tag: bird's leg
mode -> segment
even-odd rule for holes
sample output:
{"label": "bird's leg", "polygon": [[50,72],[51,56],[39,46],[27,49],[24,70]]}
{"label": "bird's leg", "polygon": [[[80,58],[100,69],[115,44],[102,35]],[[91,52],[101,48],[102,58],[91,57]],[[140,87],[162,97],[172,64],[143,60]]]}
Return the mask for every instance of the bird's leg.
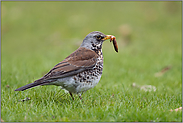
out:
{"label": "bird's leg", "polygon": [[80,99],[82,100],[82,97],[81,96],[83,92],[82,92],[78,94]]}
{"label": "bird's leg", "polygon": [[74,100],[74,98],[71,92],[69,92],[69,93],[73,100]]}
{"label": "bird's leg", "polygon": [[82,100],[81,94],[80,96],[79,94],[79,98]]}

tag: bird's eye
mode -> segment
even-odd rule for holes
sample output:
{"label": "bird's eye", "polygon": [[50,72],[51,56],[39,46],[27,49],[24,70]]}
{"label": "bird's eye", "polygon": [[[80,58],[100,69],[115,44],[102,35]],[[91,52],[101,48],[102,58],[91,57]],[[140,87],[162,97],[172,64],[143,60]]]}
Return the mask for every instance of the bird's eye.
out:
{"label": "bird's eye", "polygon": [[99,39],[102,37],[99,35],[96,37]]}
{"label": "bird's eye", "polygon": [[102,36],[98,35],[96,36],[97,40],[100,40],[102,38],[100,37]]}

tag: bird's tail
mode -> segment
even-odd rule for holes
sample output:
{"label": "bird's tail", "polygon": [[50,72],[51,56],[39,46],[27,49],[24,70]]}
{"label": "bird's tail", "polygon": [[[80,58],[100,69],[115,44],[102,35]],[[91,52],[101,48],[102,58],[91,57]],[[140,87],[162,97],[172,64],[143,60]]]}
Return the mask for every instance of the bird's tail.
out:
{"label": "bird's tail", "polygon": [[30,88],[40,85],[42,84],[40,83],[31,83],[29,84],[28,84],[17,89],[14,91],[23,91]]}
{"label": "bird's tail", "polygon": [[31,83],[21,87],[15,90],[16,91],[23,91],[30,88],[41,85],[46,85],[48,83],[46,82],[45,82],[42,78],[37,80],[33,83]]}

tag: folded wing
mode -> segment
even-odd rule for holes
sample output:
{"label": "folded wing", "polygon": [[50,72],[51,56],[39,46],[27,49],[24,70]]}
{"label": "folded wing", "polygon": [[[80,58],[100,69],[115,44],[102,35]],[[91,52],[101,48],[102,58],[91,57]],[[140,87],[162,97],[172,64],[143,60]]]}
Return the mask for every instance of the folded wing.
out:
{"label": "folded wing", "polygon": [[91,50],[84,48],[80,48],[78,49],[61,62],[59,63],[53,68],[44,76],[40,79],[45,80],[56,79],[70,76],[74,75],[85,70],[90,69],[94,66],[95,66],[98,55],[98,54]]}

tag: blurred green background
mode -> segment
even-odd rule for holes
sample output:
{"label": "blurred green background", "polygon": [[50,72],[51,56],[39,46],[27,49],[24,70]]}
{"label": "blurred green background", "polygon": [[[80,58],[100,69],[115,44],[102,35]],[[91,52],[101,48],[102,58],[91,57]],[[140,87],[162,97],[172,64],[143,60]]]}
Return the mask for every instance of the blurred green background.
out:
{"label": "blurred green background", "polygon": [[[132,89],[131,84],[135,82],[140,85],[155,85],[160,94],[168,94],[168,96],[175,96],[177,101],[171,106],[168,102],[167,110],[171,108],[178,108],[182,102],[182,98],[181,94],[182,88],[181,76],[182,70],[182,14],[182,2],[157,2],[153,1],[149,2],[127,2],[123,1],[115,2],[44,2],[23,2],[3,1],[1,4],[1,59],[1,89],[2,109],[1,114],[5,121],[16,121],[17,117],[20,116],[19,121],[34,121],[34,119],[21,117],[11,106],[8,109],[8,105],[13,105],[10,100],[16,101],[21,98],[14,95],[14,90],[19,87],[29,83],[41,77],[55,65],[77,49],[86,35],[93,31],[100,31],[106,34],[110,34],[116,36],[119,49],[119,53],[115,52],[112,45],[109,41],[103,44],[104,64],[104,71],[100,82],[94,89],[85,93],[85,101],[90,94],[95,96],[91,98],[97,99],[98,95],[94,95],[93,92],[104,94],[111,96],[112,93],[116,94],[124,90],[123,93],[133,93],[132,96],[134,96],[140,92]],[[167,115],[159,121],[181,121],[181,115],[177,118],[172,118]],[[32,90],[19,94],[20,95],[27,94]],[[164,68],[169,68],[164,72],[160,72]],[[101,121],[100,120],[94,117],[93,121]],[[14,112],[16,115],[10,115],[10,112]],[[141,121],[138,118],[133,120]],[[40,91],[47,88],[41,88]],[[46,87],[53,89],[54,87]],[[11,120],[7,119],[11,116]],[[40,121],[38,117],[36,121]],[[152,121],[150,120],[142,120],[145,121]],[[171,119],[165,119],[169,117]]]}
{"label": "blurred green background", "polygon": [[[167,47],[167,50],[171,50],[172,45],[168,46],[172,42],[174,42],[174,45],[181,43],[181,2],[2,2],[2,53],[16,54],[21,52],[29,52],[35,50],[39,50],[45,47],[45,49],[53,47],[56,49],[59,47],[62,47],[62,42],[68,42],[70,46],[74,44],[68,40],[76,39],[81,40],[89,33],[97,30],[102,32],[106,34],[111,34],[115,35],[118,39],[123,38],[122,35],[126,30],[131,30],[130,32],[132,36],[132,41],[136,43],[140,43],[139,45],[145,44],[146,47],[141,47],[143,51],[155,49],[157,44],[163,47]],[[127,24],[127,29],[122,27]],[[181,44],[180,47],[176,50],[181,50]],[[63,46],[67,47],[68,45]]]}

